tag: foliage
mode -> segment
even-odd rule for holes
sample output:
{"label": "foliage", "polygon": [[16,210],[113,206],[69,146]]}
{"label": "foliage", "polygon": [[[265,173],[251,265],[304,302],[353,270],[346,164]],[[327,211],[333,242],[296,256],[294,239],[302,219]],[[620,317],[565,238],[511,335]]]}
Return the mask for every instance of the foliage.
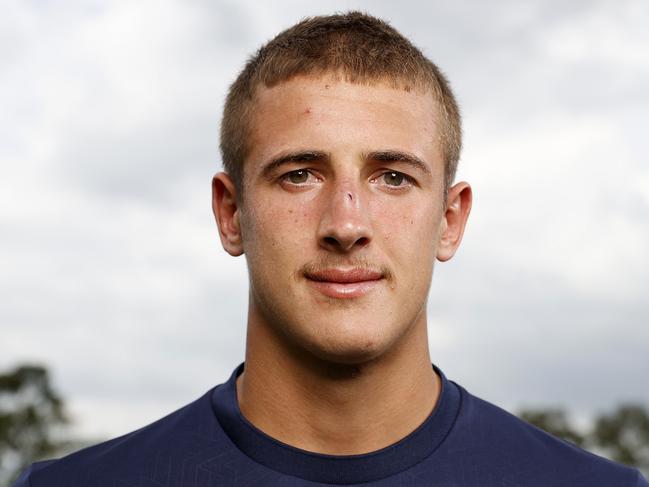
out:
{"label": "foliage", "polygon": [[597,418],[592,434],[593,442],[610,458],[619,462],[640,467],[644,471],[649,471],[649,413],[639,405],[623,405],[610,415],[602,415]]}
{"label": "foliage", "polygon": [[525,410],[519,413],[520,418],[558,437],[571,442],[583,448],[587,449],[621,463],[639,468],[645,476],[649,476],[649,413],[641,405],[623,404],[610,413],[601,414],[596,417],[591,428],[585,431],[581,432],[572,425],[566,412],[559,408]]}
{"label": "foliage", "polygon": [[523,411],[519,416],[524,420],[556,436],[569,441],[581,447],[584,447],[585,441],[585,437],[572,426],[565,412],[557,407],[545,410],[531,410]]}
{"label": "foliage", "polygon": [[0,485],[8,485],[19,472],[33,462],[55,454],[63,443],[55,438],[67,422],[62,399],[52,388],[47,370],[40,365],[23,365],[5,373],[0,373]]}

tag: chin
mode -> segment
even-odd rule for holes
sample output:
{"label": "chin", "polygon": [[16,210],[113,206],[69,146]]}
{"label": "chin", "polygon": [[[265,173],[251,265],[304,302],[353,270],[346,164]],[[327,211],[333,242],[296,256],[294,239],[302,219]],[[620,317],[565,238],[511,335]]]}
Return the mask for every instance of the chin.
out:
{"label": "chin", "polygon": [[335,328],[329,329],[327,334],[311,337],[300,344],[301,347],[320,360],[331,363],[346,365],[362,364],[373,360],[381,356],[391,349],[395,338],[385,330],[381,333],[367,333],[367,329],[364,333],[350,333],[350,329],[344,330]]}
{"label": "chin", "polygon": [[355,349],[334,350],[314,347],[309,350],[315,357],[324,362],[343,365],[358,365],[369,362],[381,356],[383,351]]}

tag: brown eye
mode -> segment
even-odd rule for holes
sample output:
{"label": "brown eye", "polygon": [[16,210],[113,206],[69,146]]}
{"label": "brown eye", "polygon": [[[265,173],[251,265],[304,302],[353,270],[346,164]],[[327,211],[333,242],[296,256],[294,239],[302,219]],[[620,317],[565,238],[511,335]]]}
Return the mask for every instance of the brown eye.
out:
{"label": "brown eye", "polygon": [[384,181],[389,185],[392,186],[399,186],[403,183],[404,179],[404,175],[398,172],[387,172],[383,174]]}
{"label": "brown eye", "polygon": [[291,172],[287,174],[287,178],[291,183],[295,184],[299,184],[304,183],[307,181],[309,172],[305,170],[297,170]]}

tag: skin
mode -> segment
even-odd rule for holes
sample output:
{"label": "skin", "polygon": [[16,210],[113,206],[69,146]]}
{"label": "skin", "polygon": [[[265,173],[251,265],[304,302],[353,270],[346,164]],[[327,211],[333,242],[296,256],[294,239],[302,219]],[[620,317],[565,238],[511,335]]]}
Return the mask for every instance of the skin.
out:
{"label": "skin", "polygon": [[[395,443],[416,429],[432,411],[439,396],[440,380],[432,370],[427,337],[426,306],[435,260],[450,260],[460,243],[471,205],[471,187],[464,181],[449,188],[447,201],[443,197],[444,170],[437,126],[438,108],[429,92],[400,90],[383,83],[368,85],[352,84],[331,76],[299,77],[273,87],[257,89],[249,155],[244,163],[245,185],[241,203],[231,177],[221,172],[213,178],[213,207],[224,249],[233,256],[246,254],[250,284],[245,370],[237,382],[237,397],[242,414],[258,428],[278,440],[304,450],[337,455],[359,454],[377,450]],[[364,282],[340,284],[341,274]]]}

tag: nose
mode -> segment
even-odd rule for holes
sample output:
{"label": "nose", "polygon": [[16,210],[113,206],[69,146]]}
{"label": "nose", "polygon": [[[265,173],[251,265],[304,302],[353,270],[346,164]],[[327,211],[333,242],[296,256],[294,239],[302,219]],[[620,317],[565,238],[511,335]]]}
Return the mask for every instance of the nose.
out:
{"label": "nose", "polygon": [[327,200],[321,216],[318,232],[319,245],[327,250],[340,253],[348,253],[364,247],[369,244],[372,238],[372,228],[368,210],[359,189],[352,184],[341,184],[333,189],[330,194],[326,195]]}

